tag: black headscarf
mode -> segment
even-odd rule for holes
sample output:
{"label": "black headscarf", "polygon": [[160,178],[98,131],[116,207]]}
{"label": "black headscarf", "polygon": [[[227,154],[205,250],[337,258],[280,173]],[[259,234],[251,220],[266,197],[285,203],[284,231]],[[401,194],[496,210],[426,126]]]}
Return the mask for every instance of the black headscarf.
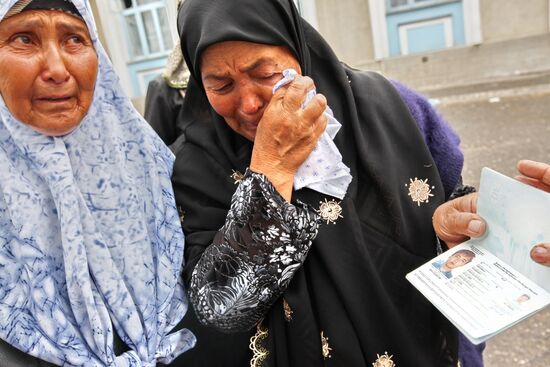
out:
{"label": "black headscarf", "polygon": [[[236,185],[230,176],[233,170],[244,172],[250,161],[252,143],[232,131],[210,106],[200,81],[200,56],[209,45],[225,41],[237,40],[289,47],[298,59],[304,74],[313,77],[317,91],[326,96],[335,116],[343,124],[335,142],[354,178],[342,203],[343,217],[335,224],[322,227],[302,268],[297,272],[284,296],[294,312],[291,323],[285,321],[280,299],[264,319],[268,329],[269,366],[369,366],[387,350],[398,367],[451,366],[455,359],[455,335],[437,312],[405,279],[405,274],[435,255],[436,241],[431,222],[432,213],[445,196],[437,169],[419,130],[407,107],[391,84],[380,75],[354,70],[340,63],[332,50],[320,35],[300,17],[292,0],[186,0],[179,13],[178,24],[184,57],[191,72],[182,121],[186,142],[178,147],[173,179],[176,198],[184,213],[183,225],[186,236],[186,265],[184,276],[187,283],[197,261],[225,220]],[[214,365],[241,366],[247,363],[223,364],[224,357],[249,347],[243,335],[226,338],[231,347],[220,347],[203,340],[204,350],[195,350]],[[406,185],[416,177],[428,180],[433,187],[430,201],[419,206],[408,196]],[[293,192],[293,197],[318,208],[320,201],[331,198],[308,189]],[[321,330],[332,348],[331,358],[323,359],[321,352]],[[217,333],[204,330],[204,339]]]}

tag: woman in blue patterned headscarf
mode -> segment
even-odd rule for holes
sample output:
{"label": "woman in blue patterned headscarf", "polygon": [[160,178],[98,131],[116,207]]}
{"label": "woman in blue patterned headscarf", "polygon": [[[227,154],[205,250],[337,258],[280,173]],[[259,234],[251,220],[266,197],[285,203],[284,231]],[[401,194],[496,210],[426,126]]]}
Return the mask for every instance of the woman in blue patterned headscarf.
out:
{"label": "woman in blue patterned headscarf", "polygon": [[[171,331],[186,313],[187,303],[179,275],[182,267],[183,237],[170,183],[173,155],[139,115],[121,90],[118,79],[99,41],[89,4],[84,0],[0,0],[0,340],[1,365],[31,365],[36,359],[21,360],[30,356],[56,365],[71,366],[155,366],[157,362],[168,363],[194,344],[194,336],[187,330]],[[16,348],[24,353],[16,355]]]}

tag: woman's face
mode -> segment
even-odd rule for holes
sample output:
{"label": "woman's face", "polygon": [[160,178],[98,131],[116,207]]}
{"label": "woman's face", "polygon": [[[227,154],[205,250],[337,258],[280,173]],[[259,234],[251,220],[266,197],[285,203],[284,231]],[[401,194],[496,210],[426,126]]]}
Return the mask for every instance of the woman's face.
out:
{"label": "woman's face", "polygon": [[282,77],[282,70],[292,68],[301,73],[299,63],[288,48],[284,46],[276,46],[239,41],[226,41],[209,46],[203,53],[201,57],[201,78],[209,101],[213,109],[224,118],[227,123],[235,132],[254,142],[257,127],[272,96],[272,88]]}
{"label": "woman's face", "polygon": [[47,135],[56,136],[67,134],[77,127],[89,108],[92,101],[98,66],[98,59],[85,23],[78,18],[59,11],[25,11],[0,22],[0,93],[10,111],[18,120],[29,125],[37,131]]}

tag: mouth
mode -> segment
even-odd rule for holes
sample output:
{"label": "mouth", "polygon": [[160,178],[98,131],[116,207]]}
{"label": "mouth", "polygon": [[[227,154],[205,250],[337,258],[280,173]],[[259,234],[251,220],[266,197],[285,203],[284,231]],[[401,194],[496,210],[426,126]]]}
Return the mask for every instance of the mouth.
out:
{"label": "mouth", "polygon": [[247,123],[246,125],[249,129],[254,130],[256,130],[259,124],[259,122],[254,122],[256,123]]}
{"label": "mouth", "polygon": [[241,124],[248,130],[256,131],[259,124],[259,121],[252,121],[254,122],[248,121],[241,121]]}
{"label": "mouth", "polygon": [[69,95],[62,95],[58,96],[56,95],[52,95],[50,96],[46,96],[40,97],[36,99],[37,101],[55,103],[60,103],[68,101],[73,98]]}

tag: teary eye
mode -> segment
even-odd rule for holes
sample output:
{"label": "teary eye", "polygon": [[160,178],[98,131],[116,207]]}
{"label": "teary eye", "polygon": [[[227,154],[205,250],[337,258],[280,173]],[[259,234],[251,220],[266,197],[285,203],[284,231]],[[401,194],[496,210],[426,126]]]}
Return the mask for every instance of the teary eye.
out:
{"label": "teary eye", "polygon": [[69,41],[72,43],[78,44],[82,44],[83,43],[83,39],[79,36],[77,35],[73,35],[69,37],[68,40]]}
{"label": "teary eye", "polygon": [[32,40],[30,36],[26,35],[16,35],[18,36],[14,37],[14,41],[19,43],[26,44],[31,44],[32,42]]}

